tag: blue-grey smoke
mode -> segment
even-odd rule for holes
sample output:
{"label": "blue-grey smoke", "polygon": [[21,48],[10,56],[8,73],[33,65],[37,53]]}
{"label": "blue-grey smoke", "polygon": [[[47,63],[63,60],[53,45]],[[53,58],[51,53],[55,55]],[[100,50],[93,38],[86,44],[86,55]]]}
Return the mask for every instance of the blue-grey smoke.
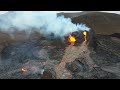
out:
{"label": "blue-grey smoke", "polygon": [[90,27],[89,29],[85,24],[82,23],[78,24],[73,24],[70,18],[64,18],[64,16],[57,16],[57,14],[55,13],[44,12],[38,11],[15,11],[13,12],[9,12],[9,14],[3,15],[0,17],[0,28],[2,28],[2,30],[14,30],[9,28],[11,28],[14,27],[20,30],[25,30],[29,32],[33,29],[30,28],[36,28],[39,32],[48,35],[46,34],[54,33],[55,36],[59,36],[61,37],[73,32],[81,30],[85,30],[89,31]]}

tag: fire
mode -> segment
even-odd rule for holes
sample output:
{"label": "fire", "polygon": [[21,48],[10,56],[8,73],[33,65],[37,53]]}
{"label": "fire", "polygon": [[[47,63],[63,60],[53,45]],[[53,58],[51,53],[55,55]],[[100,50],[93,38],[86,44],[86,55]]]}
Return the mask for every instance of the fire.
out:
{"label": "fire", "polygon": [[87,38],[87,32],[85,31],[83,32],[84,38],[85,43],[87,41],[86,36]]}
{"label": "fire", "polygon": [[83,35],[85,35],[86,37],[87,33],[86,30],[85,32],[84,30]]}
{"label": "fire", "polygon": [[20,69],[23,71],[21,72],[27,72],[27,69],[25,68]]}
{"label": "fire", "polygon": [[74,36],[70,35],[69,34],[68,40],[73,46],[76,41],[76,38]]}

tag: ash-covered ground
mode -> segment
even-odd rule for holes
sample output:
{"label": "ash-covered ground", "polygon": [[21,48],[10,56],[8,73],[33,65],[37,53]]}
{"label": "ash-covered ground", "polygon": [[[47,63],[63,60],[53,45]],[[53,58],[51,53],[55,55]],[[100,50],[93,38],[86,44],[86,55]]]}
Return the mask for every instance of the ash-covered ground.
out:
{"label": "ash-covered ground", "polygon": [[[54,65],[60,63],[61,60],[64,54],[65,46],[61,41],[60,39],[49,39],[42,37],[44,38],[40,38],[36,39],[37,38],[27,40],[19,41],[16,42],[16,41],[9,43],[7,41],[5,42],[1,42],[0,47],[0,78],[3,79],[31,79],[50,78],[54,78],[56,77],[54,69]],[[27,72],[23,72],[22,69],[23,68],[27,69]]]}
{"label": "ash-covered ground", "polygon": [[[58,38],[53,39],[43,38],[34,39],[15,42],[10,43],[4,42],[0,43],[0,79],[119,79],[120,77],[120,41],[119,34],[109,35],[102,35],[98,34],[93,37],[88,36],[87,43],[85,43],[83,38],[82,40],[82,37],[80,33],[80,38],[76,36],[77,38],[77,43],[73,46],[68,43],[67,40],[62,40]],[[27,71],[23,72],[21,68],[25,68]]]}

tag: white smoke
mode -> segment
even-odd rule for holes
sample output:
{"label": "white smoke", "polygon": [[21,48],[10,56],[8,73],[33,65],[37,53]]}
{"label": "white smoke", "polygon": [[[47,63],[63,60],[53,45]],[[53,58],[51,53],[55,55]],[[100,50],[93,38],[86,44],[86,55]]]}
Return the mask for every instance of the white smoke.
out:
{"label": "white smoke", "polygon": [[17,12],[12,12],[12,13],[8,15],[6,14],[8,16],[2,16],[0,19],[0,28],[2,28],[4,30],[12,30],[9,28],[13,27],[18,28],[20,30],[25,30],[29,32],[30,30],[31,32],[31,28],[37,28],[39,32],[44,33],[42,34],[47,34],[54,33],[55,36],[59,36],[61,37],[73,32],[81,30],[87,30],[87,31],[91,28],[89,28],[84,24],[80,23],[82,24],[73,24],[70,18],[64,18],[64,16],[59,16],[58,18],[56,13],[43,12],[37,11],[15,11]]}

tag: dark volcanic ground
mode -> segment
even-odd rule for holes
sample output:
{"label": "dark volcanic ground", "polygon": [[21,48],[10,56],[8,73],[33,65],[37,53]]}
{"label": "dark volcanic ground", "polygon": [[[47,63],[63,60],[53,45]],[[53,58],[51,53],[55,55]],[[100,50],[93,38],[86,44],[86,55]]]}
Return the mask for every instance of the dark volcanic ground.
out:
{"label": "dark volcanic ground", "polygon": [[[32,40],[34,41],[18,42],[10,44],[2,49],[1,51],[0,68],[0,78],[19,78],[17,79],[22,78],[30,79],[37,78],[53,78],[53,75],[51,76],[49,76],[51,73],[55,73],[53,69],[55,64],[59,63],[64,53],[64,49],[66,49],[62,46],[63,47],[58,46],[60,45],[56,46],[52,43],[49,42],[51,41],[44,40],[38,41],[40,40]],[[24,67],[28,69],[28,72],[23,73],[21,70]],[[45,73],[45,76],[47,72],[48,76],[47,77],[41,76]],[[54,77],[55,79],[55,74]],[[44,73],[43,72],[44,70]]]}
{"label": "dark volcanic ground", "polygon": [[[113,79],[120,78],[120,38],[113,37],[105,35],[96,35],[97,44],[95,48],[93,47],[94,48],[92,51],[92,47],[89,47],[90,52],[90,56],[94,62],[97,66],[98,67],[92,67],[94,68],[90,71],[89,72],[89,68],[85,61],[86,57],[86,56],[83,55],[83,57],[77,58],[76,61],[67,64],[67,68],[71,71],[75,79],[76,78],[78,79],[81,78],[87,79],[85,78],[94,79]],[[82,63],[81,61],[82,59]]]}
{"label": "dark volcanic ground", "polygon": [[[64,72],[60,69],[62,71],[55,71],[58,69],[55,69],[55,65],[59,65],[62,61],[67,63],[65,63],[65,67],[67,71],[65,73],[69,73],[73,76],[70,78],[77,79],[116,79],[120,78],[120,38],[115,36],[109,35],[96,35],[95,38],[94,42],[90,45],[82,46],[82,44],[79,44],[79,46],[71,46],[69,49],[69,45],[67,46],[62,46],[61,41],[59,45],[57,41],[57,45],[52,39],[53,43],[49,40],[37,40],[22,42],[18,42],[7,45],[4,49],[1,50],[0,74],[0,78],[3,79],[7,79],[5,78],[12,79],[61,79],[67,79],[67,74],[64,75]],[[64,77],[60,76],[58,78],[57,73],[63,73]],[[23,67],[27,69],[27,72],[22,72],[21,70]],[[91,61],[96,66],[90,66]],[[68,60],[64,61],[63,59],[66,55],[67,59]],[[81,54],[77,53],[81,52]],[[94,45],[92,44],[97,43]],[[72,57],[74,60],[71,59]]]}

